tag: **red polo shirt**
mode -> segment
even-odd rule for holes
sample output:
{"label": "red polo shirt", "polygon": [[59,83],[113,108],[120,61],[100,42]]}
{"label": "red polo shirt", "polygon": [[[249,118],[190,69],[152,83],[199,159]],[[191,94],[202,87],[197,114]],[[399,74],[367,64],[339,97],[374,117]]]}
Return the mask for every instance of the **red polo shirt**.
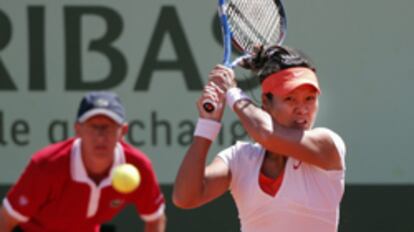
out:
{"label": "red polo shirt", "polygon": [[141,184],[133,193],[123,194],[116,192],[111,185],[111,176],[106,177],[98,186],[87,176],[81,157],[80,148],[81,140],[72,138],[63,142],[51,145],[34,154],[29,164],[20,178],[7,195],[3,202],[5,209],[15,218],[21,222],[20,226],[24,231],[33,232],[45,232],[54,231],[67,232],[71,231],[86,232],[99,231],[100,224],[110,220],[128,203],[134,204],[144,222],[154,220],[163,214],[165,205],[163,197],[150,161],[142,152],[123,142],[118,144],[115,150],[113,169],[117,164],[128,163],[135,165],[141,173]]}

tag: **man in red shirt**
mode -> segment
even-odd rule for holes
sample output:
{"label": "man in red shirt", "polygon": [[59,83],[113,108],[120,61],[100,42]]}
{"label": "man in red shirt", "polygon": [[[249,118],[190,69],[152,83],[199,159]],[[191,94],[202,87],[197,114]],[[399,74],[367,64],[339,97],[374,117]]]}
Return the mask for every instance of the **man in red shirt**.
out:
{"label": "man in red shirt", "polygon": [[[12,231],[18,225],[24,232],[47,232],[51,231],[70,232],[98,232],[101,224],[110,220],[128,203],[133,203],[145,224],[145,232],[161,232],[165,231],[166,218],[164,213],[165,203],[150,161],[145,154],[125,142],[122,137],[127,133],[128,127],[126,121],[124,108],[116,94],[109,92],[90,92],[81,100],[75,125],[76,136],[65,141],[50,145],[35,153],[20,178],[10,190],[2,203],[0,210],[0,232]],[[112,178],[111,173],[116,166],[125,163],[133,164],[139,171],[141,176],[141,184],[132,192],[127,194],[118,192],[111,186]]]}

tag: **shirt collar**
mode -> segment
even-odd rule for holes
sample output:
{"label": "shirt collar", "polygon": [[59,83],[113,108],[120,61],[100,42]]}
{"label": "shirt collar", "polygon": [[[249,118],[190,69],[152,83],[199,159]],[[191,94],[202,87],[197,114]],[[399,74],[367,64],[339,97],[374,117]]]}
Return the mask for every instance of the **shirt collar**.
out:
{"label": "shirt collar", "polygon": [[[81,139],[79,138],[74,141],[72,148],[71,157],[71,175],[73,180],[78,182],[82,182],[90,184],[94,182],[89,178],[87,172],[82,159],[81,152]],[[125,159],[125,155],[122,147],[120,143],[117,143],[114,152],[114,161],[111,167],[110,173],[112,173],[113,169],[117,166],[121,164],[126,163]],[[101,181],[99,185],[102,187],[110,185],[112,179],[112,175],[111,175]]]}

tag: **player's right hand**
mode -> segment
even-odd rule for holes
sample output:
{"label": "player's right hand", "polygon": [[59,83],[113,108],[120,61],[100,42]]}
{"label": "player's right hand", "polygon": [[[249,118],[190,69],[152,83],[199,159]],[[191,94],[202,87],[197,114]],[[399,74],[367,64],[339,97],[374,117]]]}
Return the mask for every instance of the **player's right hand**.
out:
{"label": "player's right hand", "polygon": [[[225,108],[225,92],[220,88],[213,82],[209,81],[205,86],[201,95],[197,102],[197,106],[199,113],[199,117],[202,118],[208,119],[220,122]],[[215,108],[212,112],[208,112],[204,109],[203,104],[206,102],[214,103],[213,104]]]}

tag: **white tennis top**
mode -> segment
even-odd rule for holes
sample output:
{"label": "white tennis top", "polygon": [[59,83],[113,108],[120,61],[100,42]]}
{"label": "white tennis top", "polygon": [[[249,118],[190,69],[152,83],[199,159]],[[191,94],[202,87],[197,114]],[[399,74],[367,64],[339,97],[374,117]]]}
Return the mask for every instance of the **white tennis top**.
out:
{"label": "white tennis top", "polygon": [[[263,160],[265,150],[258,144],[239,142],[217,154],[230,168],[232,176],[230,191],[237,205],[242,232],[337,232],[339,220],[339,207],[344,191],[344,184],[345,170],[328,171],[292,158],[287,159],[284,176],[278,193],[273,197],[263,192],[259,185],[259,173]],[[329,131],[336,145],[343,163],[345,156],[345,146],[343,140],[333,131],[325,129]]]}

